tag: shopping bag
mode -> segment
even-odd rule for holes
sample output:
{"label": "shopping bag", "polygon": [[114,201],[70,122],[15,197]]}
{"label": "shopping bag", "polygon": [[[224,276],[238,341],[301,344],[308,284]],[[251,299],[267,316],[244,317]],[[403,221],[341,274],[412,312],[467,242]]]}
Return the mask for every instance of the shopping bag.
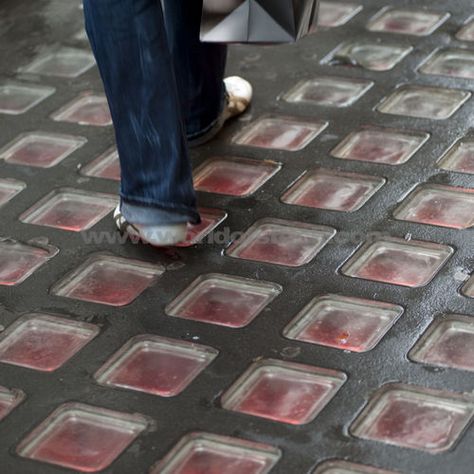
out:
{"label": "shopping bag", "polygon": [[201,41],[206,42],[237,43],[291,43],[308,34],[317,21],[317,12],[319,0],[203,0],[203,11],[201,25]]}

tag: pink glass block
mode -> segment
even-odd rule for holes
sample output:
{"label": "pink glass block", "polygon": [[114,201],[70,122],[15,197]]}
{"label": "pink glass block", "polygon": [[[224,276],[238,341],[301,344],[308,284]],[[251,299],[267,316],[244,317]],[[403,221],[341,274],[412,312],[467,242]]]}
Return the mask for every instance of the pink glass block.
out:
{"label": "pink glass block", "polygon": [[367,28],[371,31],[375,31],[397,33],[408,35],[422,36],[426,36],[432,33],[450,17],[450,13],[445,13],[420,9],[404,8],[396,8],[386,7],[376,14],[368,23]]}
{"label": "pink glass block", "polygon": [[221,274],[207,274],[199,277],[171,303],[166,308],[166,313],[171,316],[230,327],[239,328],[247,325],[275,298],[281,293],[282,289],[278,284]]}
{"label": "pink glass block", "polygon": [[58,121],[76,123],[81,125],[104,126],[112,125],[112,121],[107,101],[104,95],[94,95],[86,93],[69,103],[52,115],[53,120]]}
{"label": "pink glass block", "polygon": [[83,175],[92,177],[108,179],[118,181],[120,180],[120,164],[117,150],[113,147],[84,167],[81,171]]}
{"label": "pink glass block", "polygon": [[12,199],[24,189],[26,188],[26,184],[24,182],[12,179],[0,178],[0,206],[4,205]]}
{"label": "pink glass block", "polygon": [[25,393],[18,389],[8,389],[0,385],[0,421],[2,420],[22,402],[26,397]]}
{"label": "pink glass block", "polygon": [[363,6],[347,2],[321,1],[319,5],[318,18],[318,26],[323,27],[335,27],[344,25],[358,13],[363,9]]}
{"label": "pink glass block", "polygon": [[184,242],[177,245],[179,247],[188,247],[199,243],[223,222],[227,217],[227,212],[218,209],[202,208],[198,208],[201,218],[201,223],[196,225],[188,225],[187,237]]}
{"label": "pink glass block", "polygon": [[360,464],[339,460],[331,460],[320,464],[313,474],[398,474],[398,473]]}
{"label": "pink glass block", "polygon": [[222,157],[224,158],[211,158],[201,165],[194,173],[194,185],[196,190],[213,193],[242,197],[249,196],[255,192],[266,182],[281,169],[281,164],[273,161],[262,161],[240,158]]}
{"label": "pink glass block", "polygon": [[116,197],[112,195],[82,191],[70,188],[64,188],[52,191],[31,208],[26,211],[20,216],[20,220],[25,223],[50,227],[76,232],[88,230],[113,210],[116,206],[118,201]]}
{"label": "pink glass block", "polygon": [[7,163],[45,168],[49,168],[58,164],[73,152],[81,147],[88,141],[83,137],[40,132],[33,132],[20,135],[20,136],[0,151],[0,158],[4,158]]}
{"label": "pink glass block", "polygon": [[474,298],[474,274],[467,282],[464,286],[462,291],[465,296],[472,298]]}
{"label": "pink glass block", "polygon": [[306,174],[301,178],[282,196],[281,200],[288,204],[338,211],[352,212],[359,209],[382,187],[386,180],[379,177],[349,173],[334,172],[330,170],[318,169]]}
{"label": "pink glass block", "polygon": [[421,132],[401,131],[390,129],[364,128],[360,130],[352,133],[341,142],[336,148],[331,151],[331,155],[337,158],[361,161],[365,161],[389,165],[398,165],[407,162],[421,147],[429,138],[429,134]]}
{"label": "pink glass block", "polygon": [[400,87],[393,93],[382,101],[377,107],[378,111],[386,114],[407,116],[437,120],[443,120],[452,116],[471,96],[471,92],[463,90],[424,86],[410,85],[406,85]]}
{"label": "pink glass block", "polygon": [[343,266],[342,271],[345,275],[353,277],[410,287],[420,287],[429,283],[454,252],[452,248],[448,246],[424,241],[406,240],[394,237],[382,239],[374,242],[368,242],[360,248],[350,260]]}
{"label": "pink glass block", "polygon": [[281,265],[293,267],[297,267],[310,262],[335,235],[337,231],[330,227],[278,219],[265,218],[258,221],[249,228],[242,237],[236,240],[225,253],[232,257]]}
{"label": "pink glass block", "polygon": [[458,141],[441,159],[438,166],[443,169],[464,173],[474,174],[474,138],[467,138]]}
{"label": "pink glass block", "polygon": [[225,393],[222,398],[222,404],[223,408],[288,424],[299,425],[311,422],[330,401],[345,382],[347,378],[345,373],[301,364],[285,362],[271,359],[266,359],[252,364],[249,368]]}
{"label": "pink glass block", "polygon": [[9,84],[5,85],[0,85],[0,113],[15,115],[23,114],[50,96],[55,92],[55,88],[35,85]]}
{"label": "pink glass block", "polygon": [[292,151],[297,151],[304,148],[328,126],[328,122],[322,121],[310,121],[293,117],[264,117],[247,127],[234,138],[234,142],[240,145],[245,145],[254,147]]}
{"label": "pink glass block", "polygon": [[470,189],[433,184],[420,186],[405,199],[401,205],[395,210],[394,215],[397,219],[426,224],[458,229],[465,229],[474,226],[474,189]]}
{"label": "pink glass block", "polygon": [[448,315],[433,322],[409,354],[410,359],[416,362],[431,365],[464,370],[474,371],[474,319],[472,316]]}
{"label": "pink glass block", "polygon": [[474,400],[473,396],[444,391],[431,390],[416,386],[400,384],[390,384],[381,388],[370,401],[351,427],[351,432],[358,437],[394,445],[436,453],[448,450],[456,443],[474,415]]}
{"label": "pink glass block", "polygon": [[124,413],[79,403],[68,403],[60,406],[25,438],[17,448],[17,453],[23,457],[56,465],[82,472],[96,472],[105,469],[148,427],[149,421],[142,415]]}
{"label": "pink glass block", "polygon": [[152,469],[150,474],[253,474],[268,474],[281,457],[281,451],[275,447],[236,438],[206,433],[191,433],[180,440],[176,446],[159,462]]}
{"label": "pink glass block", "polygon": [[45,247],[41,246],[29,245],[14,241],[0,238],[0,285],[13,286],[20,284],[36,271],[40,267],[57,254],[59,250],[53,246]]}
{"label": "pink glass block", "polygon": [[283,333],[287,338],[355,352],[366,352],[374,348],[400,317],[403,312],[403,307],[377,301],[346,297],[335,295],[328,295],[313,299],[295,318],[285,329]]}
{"label": "pink glass block", "polygon": [[474,19],[471,19],[456,35],[457,39],[464,41],[474,41]]}
{"label": "pink glass block", "polygon": [[123,306],[129,304],[158,279],[164,271],[163,266],[146,262],[107,255],[98,255],[90,258],[83,264],[72,272],[64,279],[54,286],[51,291],[55,295],[86,301],[114,306]]}
{"label": "pink glass block", "polygon": [[20,318],[0,334],[0,362],[42,371],[50,372],[59,368],[96,336],[99,332],[99,328],[95,325],[44,314],[31,314]]}
{"label": "pink glass block", "polygon": [[371,81],[362,79],[325,76],[321,76],[311,80],[298,83],[295,87],[284,96],[285,101],[293,103],[305,103],[313,105],[335,107],[347,107],[353,104],[358,100],[375,84]]}
{"label": "pink glass block", "polygon": [[425,74],[429,74],[468,79],[474,79],[474,52],[468,50],[462,49],[449,48],[438,51],[425,62],[419,70]]}
{"label": "pink glass block", "polygon": [[210,347],[173,339],[169,339],[151,335],[141,335],[133,338],[127,343],[106,362],[95,375],[97,382],[106,386],[134,390],[164,397],[173,397],[182,392],[218,355],[218,351]]}

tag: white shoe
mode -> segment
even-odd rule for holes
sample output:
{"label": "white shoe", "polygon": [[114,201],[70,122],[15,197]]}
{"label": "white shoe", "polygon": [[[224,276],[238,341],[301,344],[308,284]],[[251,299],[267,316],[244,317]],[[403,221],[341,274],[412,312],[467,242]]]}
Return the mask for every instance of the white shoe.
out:
{"label": "white shoe", "polygon": [[154,246],[171,246],[179,243],[185,241],[187,233],[187,224],[183,223],[163,225],[156,226],[132,224],[128,222],[122,214],[120,208],[120,204],[115,209],[113,217],[117,227],[121,233],[125,233],[134,240],[140,240]]}

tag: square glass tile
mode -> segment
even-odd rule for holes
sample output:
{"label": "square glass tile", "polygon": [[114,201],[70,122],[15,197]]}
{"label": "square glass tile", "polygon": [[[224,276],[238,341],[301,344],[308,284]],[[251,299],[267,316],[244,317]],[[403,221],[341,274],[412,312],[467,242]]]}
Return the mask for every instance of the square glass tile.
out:
{"label": "square glass tile", "polygon": [[101,95],[94,95],[86,93],[80,96],[60,109],[52,115],[52,119],[56,121],[76,123],[81,125],[102,126],[107,126],[112,124],[112,120],[107,101],[105,96]]}
{"label": "square glass tile", "polygon": [[389,471],[373,467],[340,460],[332,460],[321,463],[316,469],[313,474],[400,474],[393,471]]}
{"label": "square glass tile", "polygon": [[464,41],[470,41],[470,42],[474,41],[474,19],[472,19],[467,23],[466,23],[456,35],[457,39]]}
{"label": "square glass tile", "polygon": [[467,138],[467,137],[456,142],[441,159],[438,165],[440,168],[452,171],[463,173],[474,174],[474,138]]}
{"label": "square glass tile", "polygon": [[0,86],[0,113],[15,115],[23,114],[50,96],[55,92],[55,88],[43,86],[20,84],[5,84]]}
{"label": "square glass tile", "polygon": [[82,168],[81,174],[92,177],[108,179],[116,181],[120,181],[120,165],[118,153],[115,147],[113,147]]}
{"label": "square glass tile", "polygon": [[470,279],[467,281],[462,290],[462,293],[466,296],[472,298],[474,298],[474,275],[472,275]]}
{"label": "square glass tile", "polygon": [[463,49],[448,48],[450,49],[443,49],[438,51],[425,62],[419,69],[421,73],[469,79],[474,79],[474,51]]}
{"label": "square glass tile", "polygon": [[2,420],[20,404],[26,397],[25,393],[18,389],[9,389],[0,385],[0,421]]}
{"label": "square glass tile", "polygon": [[334,1],[321,1],[319,5],[318,18],[318,27],[337,27],[345,24],[364,8],[363,6],[355,3]]}
{"label": "square glass tile", "polygon": [[227,217],[227,213],[221,209],[198,208],[201,218],[201,223],[196,225],[188,224],[187,236],[185,241],[176,245],[179,247],[188,247],[200,243],[214,231]]}
{"label": "square glass tile", "polygon": [[0,206],[4,205],[12,199],[24,189],[26,188],[26,183],[17,180],[5,178],[0,178]]}

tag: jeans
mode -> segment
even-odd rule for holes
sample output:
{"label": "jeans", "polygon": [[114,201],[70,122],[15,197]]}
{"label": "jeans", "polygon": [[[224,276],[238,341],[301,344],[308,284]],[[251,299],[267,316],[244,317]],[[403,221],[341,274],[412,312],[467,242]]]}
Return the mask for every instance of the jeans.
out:
{"label": "jeans", "polygon": [[202,0],[87,0],[83,0],[86,29],[104,86],[113,121],[121,169],[121,209],[124,216],[131,224],[156,225],[199,221],[187,141],[204,135],[218,121],[225,99],[225,88],[223,82],[227,51],[225,45],[200,43],[199,36]]}

